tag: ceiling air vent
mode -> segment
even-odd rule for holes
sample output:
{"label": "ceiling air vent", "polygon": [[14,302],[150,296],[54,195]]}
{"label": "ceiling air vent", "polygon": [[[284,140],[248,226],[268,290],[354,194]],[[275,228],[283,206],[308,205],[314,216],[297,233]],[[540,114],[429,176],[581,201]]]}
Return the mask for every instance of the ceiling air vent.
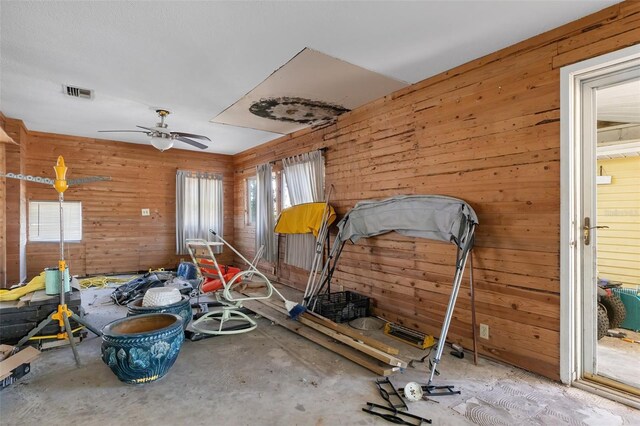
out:
{"label": "ceiling air vent", "polygon": [[91,90],[77,87],[73,86],[63,85],[63,91],[67,96],[74,97],[78,98],[91,99],[93,94]]}

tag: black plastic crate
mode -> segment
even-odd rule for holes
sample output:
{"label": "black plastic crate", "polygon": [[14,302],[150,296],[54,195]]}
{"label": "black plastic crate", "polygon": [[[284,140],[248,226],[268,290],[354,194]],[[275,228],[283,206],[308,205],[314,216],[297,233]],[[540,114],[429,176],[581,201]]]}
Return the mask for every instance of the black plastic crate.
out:
{"label": "black plastic crate", "polygon": [[337,323],[347,322],[357,318],[369,316],[370,298],[351,291],[345,291],[321,295],[317,296],[317,301],[312,298],[308,304],[309,309],[311,307],[314,312]]}

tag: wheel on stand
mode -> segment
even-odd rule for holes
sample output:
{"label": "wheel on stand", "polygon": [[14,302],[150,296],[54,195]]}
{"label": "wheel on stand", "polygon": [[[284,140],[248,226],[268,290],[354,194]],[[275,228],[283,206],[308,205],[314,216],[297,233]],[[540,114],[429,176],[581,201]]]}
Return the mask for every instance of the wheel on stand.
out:
{"label": "wheel on stand", "polygon": [[606,308],[602,304],[598,304],[597,313],[597,339],[599,340],[604,337],[607,333],[609,329],[609,320]]}
{"label": "wheel on stand", "polygon": [[625,320],[626,316],[626,309],[620,297],[613,293],[601,297],[600,303],[605,307],[608,317],[609,323],[609,327],[612,329],[619,328]]}

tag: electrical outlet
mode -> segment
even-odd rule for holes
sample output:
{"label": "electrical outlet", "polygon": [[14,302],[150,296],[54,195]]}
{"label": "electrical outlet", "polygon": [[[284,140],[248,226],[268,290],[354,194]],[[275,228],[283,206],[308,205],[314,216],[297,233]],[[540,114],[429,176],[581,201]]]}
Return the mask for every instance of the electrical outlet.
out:
{"label": "electrical outlet", "polygon": [[150,210],[148,209],[143,209],[141,210],[142,216],[150,216]]}
{"label": "electrical outlet", "polygon": [[480,324],[480,338],[487,339],[489,339],[489,325],[485,324]]}

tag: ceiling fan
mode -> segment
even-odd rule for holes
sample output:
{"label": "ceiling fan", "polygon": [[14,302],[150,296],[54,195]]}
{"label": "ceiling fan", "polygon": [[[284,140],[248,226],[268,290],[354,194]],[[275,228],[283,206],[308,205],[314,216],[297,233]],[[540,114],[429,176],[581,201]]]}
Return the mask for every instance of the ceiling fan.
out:
{"label": "ceiling fan", "polygon": [[154,127],[135,126],[145,130],[102,130],[98,132],[125,132],[146,133],[151,139],[151,144],[160,151],[164,151],[173,147],[174,141],[177,140],[200,149],[206,149],[207,145],[192,139],[197,139],[212,142],[207,136],[181,132],[172,132],[168,130],[168,126],[165,122],[165,117],[171,113],[167,110],[159,109],[156,112],[160,118],[160,122]]}

